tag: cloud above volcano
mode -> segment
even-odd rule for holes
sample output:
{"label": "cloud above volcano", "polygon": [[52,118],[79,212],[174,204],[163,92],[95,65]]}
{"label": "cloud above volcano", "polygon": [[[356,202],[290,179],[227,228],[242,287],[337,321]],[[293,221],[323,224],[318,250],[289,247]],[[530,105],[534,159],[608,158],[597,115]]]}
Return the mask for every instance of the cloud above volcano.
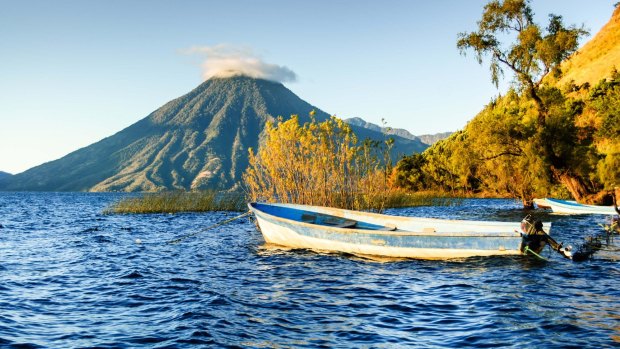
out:
{"label": "cloud above volcano", "polygon": [[195,46],[183,51],[186,54],[199,56],[203,58],[201,65],[203,78],[206,80],[212,77],[228,77],[242,75],[275,81],[283,83],[288,82],[295,82],[298,76],[291,70],[285,66],[268,63],[264,61],[249,48],[222,44],[213,46]]}

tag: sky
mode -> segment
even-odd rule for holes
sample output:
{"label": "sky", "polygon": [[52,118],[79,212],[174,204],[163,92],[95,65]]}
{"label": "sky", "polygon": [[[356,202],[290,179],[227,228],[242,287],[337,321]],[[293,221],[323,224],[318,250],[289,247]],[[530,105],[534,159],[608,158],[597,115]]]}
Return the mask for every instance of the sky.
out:
{"label": "sky", "polygon": [[[491,83],[488,65],[479,65],[472,55],[462,56],[456,48],[457,33],[474,30],[487,1],[479,0],[305,0],[108,0],[104,1],[72,0],[0,0],[0,170],[14,174],[55,159],[107,137],[138,121],[167,102],[190,91],[219,69],[240,64],[265,77],[280,81],[301,98],[320,109],[342,118],[360,117],[370,122],[405,129],[417,135],[459,130],[495,96],[508,88],[509,77],[497,88]],[[537,23],[545,24],[549,13],[562,15],[566,24],[584,25],[593,35],[610,19],[616,0],[532,0]]]}

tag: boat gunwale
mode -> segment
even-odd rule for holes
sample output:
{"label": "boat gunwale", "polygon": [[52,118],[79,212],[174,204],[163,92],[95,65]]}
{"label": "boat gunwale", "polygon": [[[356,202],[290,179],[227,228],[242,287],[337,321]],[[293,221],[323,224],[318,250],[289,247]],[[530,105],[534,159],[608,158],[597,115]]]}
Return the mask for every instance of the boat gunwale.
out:
{"label": "boat gunwale", "polygon": [[[465,232],[421,232],[403,230],[396,226],[397,229],[392,231],[349,228],[343,228],[331,226],[313,224],[286,218],[274,215],[261,210],[253,206],[254,203],[247,204],[254,213],[258,212],[263,215],[280,222],[286,222],[289,224],[316,229],[332,231],[336,233],[357,234],[379,235],[392,236],[423,236],[447,238],[458,237],[478,237],[482,238],[486,237],[507,238],[521,238],[522,234],[516,230],[512,233],[504,232],[477,232],[473,231]],[[460,220],[447,220],[428,218],[421,218],[426,220],[456,223],[462,222],[471,224],[474,221]],[[419,219],[416,217],[404,217],[384,215],[375,213],[370,213],[376,217],[383,217],[385,216],[399,218],[412,218]],[[258,203],[263,204],[286,208],[291,208],[282,204]],[[339,209],[343,211],[356,212],[351,210]],[[305,206],[308,207],[321,207],[319,206]],[[510,222],[498,222],[501,223],[506,223],[510,224]]]}
{"label": "boat gunwale", "polygon": [[425,217],[412,217],[398,216],[364,211],[360,211],[322,206],[296,204],[280,203],[252,202],[247,205],[256,204],[267,205],[285,208],[290,208],[303,210],[303,208],[309,208],[322,210],[326,209],[341,212],[350,213],[354,215],[358,215],[362,213],[366,216],[370,216],[374,218],[383,218],[399,220],[402,219],[414,219],[418,221],[431,223],[436,222],[454,224],[469,224],[474,223],[487,226],[497,225],[512,226],[519,223],[509,222],[487,221],[477,221],[458,219],[431,218]]}

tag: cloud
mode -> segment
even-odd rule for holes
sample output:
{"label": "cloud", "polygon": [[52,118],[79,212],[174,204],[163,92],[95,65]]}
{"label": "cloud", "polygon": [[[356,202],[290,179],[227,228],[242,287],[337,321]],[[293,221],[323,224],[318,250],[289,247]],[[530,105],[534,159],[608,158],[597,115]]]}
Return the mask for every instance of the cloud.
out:
{"label": "cloud", "polygon": [[297,79],[297,75],[287,67],[274,64],[266,63],[249,48],[221,44],[213,46],[197,46],[184,50],[183,53],[191,55],[197,55],[205,58],[202,64],[202,75],[205,80],[214,77],[227,77],[241,75],[281,82],[295,82]]}

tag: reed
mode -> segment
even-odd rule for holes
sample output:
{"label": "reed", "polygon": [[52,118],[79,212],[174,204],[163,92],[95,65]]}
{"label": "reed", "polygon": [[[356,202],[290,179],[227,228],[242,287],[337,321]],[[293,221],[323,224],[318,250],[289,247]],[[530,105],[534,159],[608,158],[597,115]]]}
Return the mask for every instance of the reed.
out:
{"label": "reed", "polygon": [[211,190],[205,191],[195,191],[189,192],[181,191],[150,193],[146,193],[137,197],[125,198],[115,203],[104,210],[104,214],[138,214],[161,213],[197,212],[220,211],[241,211],[245,209],[245,198],[243,194],[237,193],[223,193]]}
{"label": "reed", "polygon": [[321,123],[314,121],[300,125],[297,116],[293,116],[288,120],[268,124],[266,128],[266,137],[257,152],[250,149],[249,166],[244,175],[244,181],[250,201],[260,201],[290,203],[332,207],[359,210],[372,210],[381,212],[386,208],[436,204],[437,200],[428,196],[411,194],[393,186],[390,179],[391,169],[389,154],[393,141],[390,137],[383,142],[367,141],[359,142],[348,125],[341,120],[334,117]]}
{"label": "reed", "polygon": [[421,206],[456,206],[462,203],[462,198],[451,195],[447,193],[435,192],[430,191],[428,192],[411,192],[400,189],[391,190],[386,196],[384,204],[385,208],[395,208]]}

